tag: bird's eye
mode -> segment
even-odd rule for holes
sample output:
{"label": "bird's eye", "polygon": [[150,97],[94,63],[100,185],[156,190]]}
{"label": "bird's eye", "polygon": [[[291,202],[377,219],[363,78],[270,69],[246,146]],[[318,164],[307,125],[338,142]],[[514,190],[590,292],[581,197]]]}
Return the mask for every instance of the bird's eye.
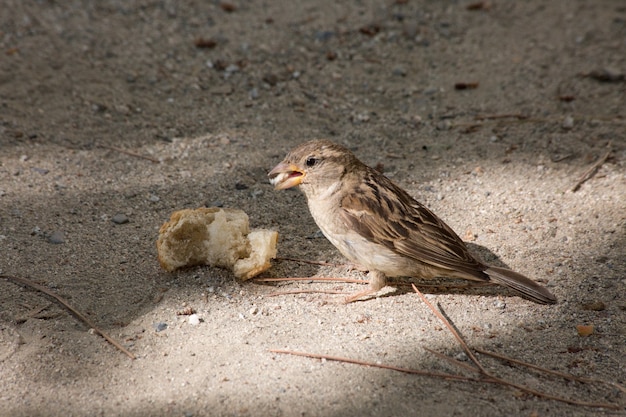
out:
{"label": "bird's eye", "polygon": [[311,167],[317,164],[318,160],[318,159],[312,156],[309,156],[306,160],[305,162],[307,167]]}

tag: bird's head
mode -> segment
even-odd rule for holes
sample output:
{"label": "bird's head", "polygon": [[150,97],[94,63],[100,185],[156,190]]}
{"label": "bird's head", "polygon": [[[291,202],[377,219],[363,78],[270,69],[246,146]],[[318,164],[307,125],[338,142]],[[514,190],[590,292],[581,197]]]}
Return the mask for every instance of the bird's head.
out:
{"label": "bird's head", "polygon": [[289,152],[285,159],[271,170],[268,175],[271,182],[277,191],[300,185],[307,197],[314,197],[323,193],[332,187],[336,187],[350,167],[361,163],[348,149],[327,140],[315,140],[302,144]]}

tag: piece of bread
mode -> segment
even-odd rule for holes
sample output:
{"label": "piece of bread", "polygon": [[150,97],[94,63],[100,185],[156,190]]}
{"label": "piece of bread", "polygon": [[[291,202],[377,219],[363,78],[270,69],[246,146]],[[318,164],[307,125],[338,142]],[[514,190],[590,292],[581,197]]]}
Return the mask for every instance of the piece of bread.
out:
{"label": "piece of bread", "polygon": [[271,265],[270,260],[276,257],[277,251],[277,246],[278,232],[264,229],[255,229],[247,235],[251,248],[251,252],[247,258],[237,260],[233,267],[233,271],[236,277],[243,280],[249,279],[270,268]]}
{"label": "piece of bread", "polygon": [[161,226],[157,243],[158,257],[161,267],[170,272],[184,266],[209,265],[233,269],[234,273],[239,279],[247,280],[271,267],[270,260],[276,256],[277,232],[269,230],[257,230],[250,232],[247,214],[243,210],[211,208],[186,209],[172,213],[170,220]]}

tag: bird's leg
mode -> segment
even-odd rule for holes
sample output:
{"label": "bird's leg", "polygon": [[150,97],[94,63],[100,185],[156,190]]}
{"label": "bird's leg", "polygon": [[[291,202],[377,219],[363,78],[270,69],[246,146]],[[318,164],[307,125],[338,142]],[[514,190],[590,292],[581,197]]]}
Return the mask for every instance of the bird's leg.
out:
{"label": "bird's leg", "polygon": [[345,298],[345,303],[350,303],[358,300],[359,298],[373,294],[377,292],[386,286],[386,278],[385,274],[379,271],[373,270],[368,273],[369,281],[369,288],[363,291],[357,292]]}

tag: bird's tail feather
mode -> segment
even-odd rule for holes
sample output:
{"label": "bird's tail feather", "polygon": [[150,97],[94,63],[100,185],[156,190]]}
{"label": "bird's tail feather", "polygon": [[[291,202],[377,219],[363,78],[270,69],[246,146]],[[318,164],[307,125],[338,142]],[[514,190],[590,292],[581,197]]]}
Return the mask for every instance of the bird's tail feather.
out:
{"label": "bird's tail feather", "polygon": [[521,274],[508,269],[493,266],[489,266],[484,272],[488,275],[493,282],[506,286],[520,293],[530,299],[538,303],[545,304],[555,304],[557,301],[556,297],[547,289]]}

